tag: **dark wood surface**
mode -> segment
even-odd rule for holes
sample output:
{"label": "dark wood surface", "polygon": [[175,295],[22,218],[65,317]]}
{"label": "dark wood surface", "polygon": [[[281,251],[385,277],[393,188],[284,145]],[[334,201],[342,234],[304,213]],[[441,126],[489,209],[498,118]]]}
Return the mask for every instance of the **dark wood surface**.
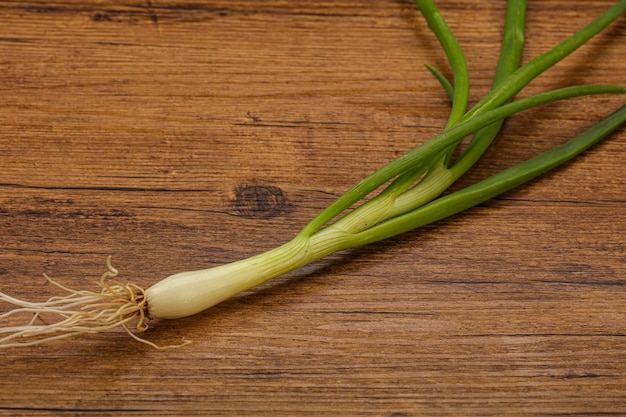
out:
{"label": "dark wood surface", "polygon": [[[307,221],[366,174],[443,130],[449,107],[445,93],[423,67],[427,62],[449,73],[444,55],[410,0],[279,1],[61,0],[57,1],[2,1],[0,14],[0,290],[30,300],[42,300],[54,290],[42,277],[42,272],[71,287],[93,289],[110,254],[123,279],[147,286],[170,274],[236,260],[288,241]],[[388,241],[339,254],[279,278],[186,320],[153,322],[146,338],[163,345],[187,338],[194,343],[178,350],[156,351],[116,331],[0,353],[0,415],[92,415],[367,416],[404,417],[443,415],[626,415],[626,284],[624,242],[624,149],[626,133],[623,129],[559,170],[460,215]],[[468,184],[562,142],[590,126],[624,102],[624,98],[603,96],[569,101],[525,112],[509,120],[492,149],[461,183]],[[437,2],[466,51],[472,76],[472,103],[488,90],[498,53],[505,1],[441,1]],[[626,71],[626,20],[622,19],[582,49],[531,84],[524,95],[576,83],[624,83]],[[543,52],[603,12],[612,1],[529,0],[525,61]]]}

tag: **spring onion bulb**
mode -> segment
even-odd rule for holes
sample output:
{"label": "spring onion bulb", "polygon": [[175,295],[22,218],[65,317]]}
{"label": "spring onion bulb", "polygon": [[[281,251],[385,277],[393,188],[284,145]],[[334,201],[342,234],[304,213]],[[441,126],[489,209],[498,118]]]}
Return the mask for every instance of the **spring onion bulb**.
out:
{"label": "spring onion bulb", "polygon": [[[16,307],[0,316],[0,320],[24,314],[31,318],[23,325],[0,327],[0,347],[32,345],[82,334],[98,333],[122,326],[134,339],[157,346],[137,335],[147,329],[149,319],[174,319],[194,315],[220,302],[273,278],[318,260],[338,251],[386,239],[461,212],[522,184],[573,158],[607,136],[626,121],[626,105],[622,106],[589,129],[563,144],[456,192],[441,196],[452,184],[477,162],[496,136],[505,118],[527,109],[561,100],[593,94],[624,94],[626,90],[624,86],[602,85],[573,86],[549,91],[515,100],[514,96],[535,78],[576,50],[626,12],[626,0],[621,0],[595,20],[550,50],[521,66],[526,8],[526,0],[508,0],[501,52],[491,91],[468,111],[469,77],[466,61],[460,46],[432,0],[416,0],[416,4],[445,52],[453,72],[453,81],[449,80],[433,67],[426,67],[440,82],[452,102],[450,116],[443,132],[384,166],[362,180],[314,218],[290,241],[264,253],[214,268],[175,274],[145,289],[132,284],[123,284],[116,280],[117,271],[107,259],[107,270],[101,277],[98,291],[73,290],[45,277],[67,294],[41,302],[27,302],[0,292],[0,299]],[[460,142],[471,134],[473,138],[455,161],[452,156]],[[370,195],[386,183],[385,189],[375,195]]]}

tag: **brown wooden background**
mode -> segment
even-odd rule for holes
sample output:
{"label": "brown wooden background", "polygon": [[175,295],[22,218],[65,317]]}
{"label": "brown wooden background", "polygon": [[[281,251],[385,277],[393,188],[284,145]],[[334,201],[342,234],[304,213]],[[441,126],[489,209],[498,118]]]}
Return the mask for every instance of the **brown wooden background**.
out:
{"label": "brown wooden background", "polygon": [[[41,276],[45,272],[68,286],[92,289],[110,254],[122,278],[146,286],[174,272],[208,267],[264,251],[290,239],[309,219],[366,174],[442,130],[449,107],[445,94],[423,66],[427,62],[448,72],[444,55],[410,0],[246,1],[108,0],[8,1],[0,1],[0,290],[38,301],[53,291]],[[146,338],[160,344],[177,343],[183,336],[194,342],[188,348],[158,352],[115,332],[0,353],[0,415],[105,415],[360,416],[411,417],[425,415],[626,415],[626,278],[624,262],[624,150],[626,131],[622,128],[606,141],[559,170],[466,213],[387,242],[343,253],[278,279],[189,319],[154,323]],[[569,101],[526,112],[509,120],[500,139],[463,183],[470,183],[572,137],[624,103],[624,98],[603,96]],[[441,0],[437,2],[466,51],[472,75],[472,102],[487,91],[497,56],[505,1]],[[624,83],[626,72],[626,19],[621,20],[569,59],[535,81],[524,94],[577,83]],[[603,0],[529,0],[525,61],[554,45],[613,4]]]}

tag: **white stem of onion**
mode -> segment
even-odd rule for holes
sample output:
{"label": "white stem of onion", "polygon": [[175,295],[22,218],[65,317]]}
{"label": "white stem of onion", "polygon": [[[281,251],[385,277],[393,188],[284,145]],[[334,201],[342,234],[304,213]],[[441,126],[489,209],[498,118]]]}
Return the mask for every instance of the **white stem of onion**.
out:
{"label": "white stem of onion", "polygon": [[351,235],[341,230],[330,227],[310,237],[298,236],[287,243],[266,252],[242,260],[208,269],[178,273],[168,277],[147,289],[145,293],[149,317],[171,319],[189,316],[200,312],[233,296],[258,285],[268,280],[311,263],[348,246]]}

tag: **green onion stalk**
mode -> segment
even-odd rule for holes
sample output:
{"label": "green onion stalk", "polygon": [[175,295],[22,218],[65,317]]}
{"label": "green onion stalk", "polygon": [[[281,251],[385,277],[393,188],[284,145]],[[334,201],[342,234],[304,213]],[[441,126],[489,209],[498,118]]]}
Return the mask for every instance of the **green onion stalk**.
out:
{"label": "green onion stalk", "polygon": [[[315,217],[290,241],[269,251],[242,260],[208,269],[176,273],[145,289],[133,284],[123,284],[114,279],[118,272],[107,259],[107,271],[101,276],[99,292],[69,289],[46,276],[48,280],[66,292],[65,296],[57,296],[41,303],[27,302],[0,292],[0,300],[13,304],[15,308],[0,316],[2,318],[22,313],[30,315],[30,321],[24,325],[0,327],[0,347],[32,345],[87,333],[96,333],[122,326],[134,339],[159,347],[137,335],[147,329],[149,319],[174,319],[194,315],[241,292],[339,251],[380,241],[437,221],[475,206],[506,192],[570,160],[610,134],[626,121],[626,104],[620,107],[593,126],[565,143],[462,189],[448,194],[443,194],[480,159],[499,132],[506,118],[524,110],[566,99],[595,94],[624,94],[626,87],[614,85],[578,85],[548,91],[519,99],[513,99],[530,82],[579,48],[626,12],[626,0],[619,1],[596,19],[557,45],[524,65],[520,64],[524,46],[526,10],[526,0],[508,0],[500,56],[490,92],[469,109],[470,81],[467,62],[459,44],[433,0],[414,0],[445,53],[452,70],[452,81],[430,65],[425,66],[438,79],[451,101],[451,112],[443,132],[387,164],[362,180]],[[39,324],[38,317],[56,314],[59,319],[49,324]],[[471,140],[457,158],[453,158],[461,141],[471,135]]]}

